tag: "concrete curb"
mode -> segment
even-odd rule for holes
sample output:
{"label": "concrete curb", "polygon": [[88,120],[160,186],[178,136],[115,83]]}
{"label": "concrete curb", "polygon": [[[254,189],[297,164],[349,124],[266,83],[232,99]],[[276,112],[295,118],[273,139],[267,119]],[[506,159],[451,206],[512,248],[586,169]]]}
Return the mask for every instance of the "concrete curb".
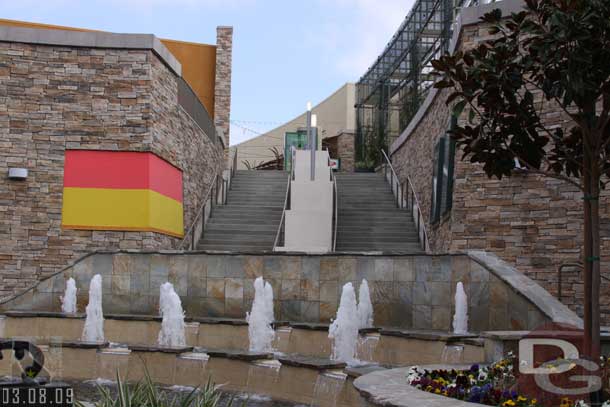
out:
{"label": "concrete curb", "polygon": [[494,254],[482,251],[468,251],[468,256],[495,275],[514,289],[513,290],[526,298],[535,305],[547,316],[555,323],[567,324],[579,328],[583,328],[583,322],[580,317],[530,278],[524,275]]}
{"label": "concrete curb", "polygon": [[[363,397],[367,399],[371,404],[376,405],[399,407],[420,407],[424,406],[429,407],[481,407],[481,404],[467,402],[423,391],[416,388],[407,383],[407,374],[409,367],[374,372],[362,376],[356,379],[353,384]],[[431,365],[429,366],[420,366],[424,369],[431,369],[446,368],[449,366],[443,365]],[[460,369],[467,369],[471,366],[462,365],[450,367]]]}

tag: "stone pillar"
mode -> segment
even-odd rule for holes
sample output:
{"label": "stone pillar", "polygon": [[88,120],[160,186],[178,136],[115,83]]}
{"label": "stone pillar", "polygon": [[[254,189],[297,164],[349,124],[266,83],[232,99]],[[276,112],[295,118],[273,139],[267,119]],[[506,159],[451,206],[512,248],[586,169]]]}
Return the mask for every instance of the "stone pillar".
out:
{"label": "stone pillar", "polygon": [[228,151],[230,136],[230,115],[231,93],[232,57],[232,45],[233,27],[219,26],[217,30],[216,57],[215,89],[214,112],[214,119],[215,125],[223,129],[226,148],[225,149],[225,156],[228,156]]}

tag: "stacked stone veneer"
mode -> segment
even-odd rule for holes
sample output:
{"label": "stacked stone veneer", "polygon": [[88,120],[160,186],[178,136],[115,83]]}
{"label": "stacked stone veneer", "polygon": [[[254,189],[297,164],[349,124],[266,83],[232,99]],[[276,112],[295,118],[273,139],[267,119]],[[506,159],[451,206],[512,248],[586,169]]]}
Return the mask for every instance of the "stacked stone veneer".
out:
{"label": "stacked stone veneer", "polygon": [[230,138],[230,116],[231,94],[232,58],[232,45],[233,27],[217,27],[216,62],[215,89],[214,116],[215,124],[221,128],[225,138],[225,143],[227,147],[226,153],[228,153],[228,149]]}
{"label": "stacked stone veneer", "polygon": [[[214,136],[208,137],[177,103],[177,75],[151,50],[107,49],[0,42],[0,173],[3,178],[0,184],[0,294],[7,294],[26,287],[39,278],[58,270],[83,253],[98,249],[121,248],[155,249],[176,247],[180,240],[159,233],[110,231],[61,230],[61,217],[64,156],[65,149],[84,149],[122,151],[151,151],[183,170],[184,190],[184,224],[186,229],[192,221],[213,174],[221,166],[222,154]],[[9,167],[26,167],[29,171],[28,180],[21,182],[5,179]]]}
{"label": "stacked stone veneer", "polygon": [[85,310],[89,283],[93,275],[101,273],[103,280],[103,305],[105,313],[158,314],[159,285],[167,281],[172,282],[182,300],[187,316],[199,316],[243,318],[252,305],[254,279],[262,275],[274,288],[276,320],[326,322],[335,317],[342,286],[349,281],[358,288],[363,277],[369,281],[377,326],[394,326],[408,328],[449,330],[454,309],[453,300],[456,281],[462,281],[469,298],[470,328],[476,331],[495,329],[526,329],[536,327],[550,320],[578,324],[577,317],[534,283],[495,258],[483,255],[393,256],[371,256],[231,255],[191,253],[99,253],[87,257],[2,306],[4,310],[60,311],[59,297],[64,291],[66,278],[74,277],[77,283],[79,310]]}
{"label": "stacked stone veneer", "polygon": [[[424,109],[421,120],[405,132],[393,147],[392,161],[400,178],[405,180],[407,173],[413,182],[421,205],[432,250],[438,252],[482,249],[494,253],[517,267],[552,293],[557,294],[557,269],[560,264],[582,260],[582,194],[574,187],[564,182],[525,172],[515,172],[511,178],[500,180],[487,178],[480,165],[460,160],[462,154],[457,152],[454,178],[453,209],[436,224],[429,224],[430,215],[434,149],[435,144],[448,128],[450,112],[445,103],[449,91],[439,91]],[[561,301],[581,314],[583,294],[582,278],[577,269],[567,268],[564,272]],[[604,191],[600,204],[602,255],[602,273],[610,278],[610,264],[604,255],[610,248],[610,205],[608,192]],[[488,38],[487,27],[481,23],[462,26],[458,46],[467,49]],[[548,126],[566,125],[566,119],[558,109],[548,102],[542,100],[542,94],[534,91],[543,111],[542,116]],[[610,324],[610,285],[602,280],[601,300],[603,321]],[[507,0],[499,4],[506,6],[519,2]],[[496,6],[487,4],[488,9]]]}
{"label": "stacked stone veneer", "polygon": [[352,130],[342,130],[337,136],[337,154],[340,159],[340,172],[353,172],[355,168],[355,132]]}

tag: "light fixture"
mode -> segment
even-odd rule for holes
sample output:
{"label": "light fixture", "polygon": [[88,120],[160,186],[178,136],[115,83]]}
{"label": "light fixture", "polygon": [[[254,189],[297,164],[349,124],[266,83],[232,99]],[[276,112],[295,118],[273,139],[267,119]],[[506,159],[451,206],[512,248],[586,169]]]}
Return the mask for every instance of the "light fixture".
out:
{"label": "light fixture", "polygon": [[11,180],[19,180],[21,181],[27,179],[28,175],[28,169],[26,168],[9,168],[8,178]]}
{"label": "light fixture", "polygon": [[312,103],[311,102],[307,102],[307,110],[308,112],[311,111],[312,107]]}

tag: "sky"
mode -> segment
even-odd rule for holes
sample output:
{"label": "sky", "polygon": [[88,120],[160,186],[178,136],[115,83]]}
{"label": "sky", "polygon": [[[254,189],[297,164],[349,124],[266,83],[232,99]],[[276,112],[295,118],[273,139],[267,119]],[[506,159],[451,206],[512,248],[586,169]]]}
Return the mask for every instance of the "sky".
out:
{"label": "sky", "polygon": [[293,118],[304,111],[307,101],[317,104],[347,82],[357,82],[381,52],[411,8],[414,0],[16,0],[0,0],[0,17],[4,18],[125,33],[151,33],[161,38],[216,44],[216,25],[234,26],[231,128],[231,144],[235,144],[269,130]]}

